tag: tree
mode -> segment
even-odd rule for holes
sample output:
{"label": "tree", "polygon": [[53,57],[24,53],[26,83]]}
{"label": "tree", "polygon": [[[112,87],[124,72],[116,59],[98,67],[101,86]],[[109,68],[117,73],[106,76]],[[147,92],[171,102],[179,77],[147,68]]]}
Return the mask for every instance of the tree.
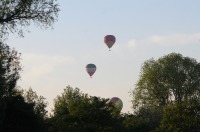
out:
{"label": "tree", "polygon": [[35,115],[33,115],[37,117],[37,122],[39,125],[40,131],[44,131],[45,129],[45,121],[48,117],[47,118],[47,113],[48,111],[46,110],[47,104],[47,102],[46,102],[44,97],[42,96],[38,96],[36,92],[32,90],[32,88],[27,89],[29,90],[19,90],[18,88],[17,93],[18,91],[19,95],[23,96],[25,103],[30,104],[33,106],[33,110]]}
{"label": "tree", "polygon": [[59,11],[58,4],[55,3],[56,0],[1,0],[0,3],[0,38],[1,38],[5,35],[10,33],[8,32],[16,32],[21,36],[23,36],[23,28],[25,28],[32,24],[33,23],[37,26],[41,27],[42,28],[47,28],[49,27],[56,21],[57,17]]}
{"label": "tree", "polygon": [[5,132],[40,132],[44,131],[44,128],[37,116],[34,112],[34,105],[29,103],[26,103],[21,95],[14,95],[10,97],[2,100],[0,102],[1,113],[0,124],[0,131]]}
{"label": "tree", "polygon": [[7,45],[0,42],[0,99],[7,97],[12,95],[12,91],[15,87],[18,79],[20,78],[20,74],[19,74],[22,69],[20,63],[20,54],[18,54],[18,52],[13,49],[9,49],[11,48]]}
{"label": "tree", "polygon": [[90,96],[81,92],[78,88],[73,89],[72,87],[68,86],[67,86],[61,96],[57,96],[57,97],[54,101],[54,115],[48,120],[47,124],[48,130],[49,132],[60,131],[120,131],[124,130],[122,124],[122,119],[119,114],[117,117],[112,115],[112,112],[107,103],[108,99],[102,99],[98,97],[92,96]]}
{"label": "tree", "polygon": [[4,120],[5,122],[7,108],[7,103],[9,100],[13,100],[11,98],[13,94],[13,89],[15,88],[17,81],[20,77],[19,72],[21,71],[21,67],[19,62],[20,58],[20,56],[13,48],[13,50],[7,45],[0,42],[0,130],[2,130],[5,123]]}
{"label": "tree", "polygon": [[181,104],[182,103],[186,101],[187,102],[191,100],[199,100],[200,94],[200,63],[198,63],[195,59],[187,57],[184,57],[180,54],[175,53],[171,53],[162,57],[157,60],[151,59],[145,62],[144,63],[142,67],[140,77],[138,82],[137,82],[135,90],[133,90],[133,98],[132,102],[133,104],[133,108],[138,109],[143,106],[147,107],[156,106],[160,106],[162,107],[168,104],[175,103]]}
{"label": "tree", "polygon": [[8,132],[13,131],[17,132],[30,131],[35,132],[35,131],[39,132],[44,130],[44,121],[43,117],[46,111],[42,108],[46,107],[46,105],[43,101],[42,97],[37,98],[37,100],[33,100],[38,96],[34,92],[30,90],[29,94],[28,94],[30,98],[26,98],[26,102],[25,99],[22,95],[17,89],[16,84],[18,80],[20,77],[20,72],[22,69],[20,63],[20,54],[16,51],[14,49],[10,49],[10,47],[0,42],[0,131]]}
{"label": "tree", "polygon": [[[141,125],[145,126],[149,130],[154,130],[159,127],[160,121],[167,125],[161,125],[159,129],[156,129],[162,131],[174,123],[178,120],[184,119],[180,115],[178,118],[175,112],[171,112],[175,115],[169,115],[168,112],[175,108],[171,108],[164,110],[162,109],[168,106],[173,105],[183,106],[182,105],[186,104],[191,108],[190,111],[195,110],[197,111],[192,114],[195,116],[191,116],[181,115],[191,120],[199,114],[199,109],[197,109],[200,104],[200,64],[194,58],[184,57],[180,54],[175,53],[171,53],[162,57],[157,60],[152,59],[145,61],[142,66],[140,76],[138,82],[136,83],[136,87],[132,92],[133,97],[132,102],[134,110],[134,115],[133,122],[134,124],[135,119],[139,118],[141,123],[135,127],[141,126]],[[170,122],[169,116],[173,117],[177,117],[172,124]],[[189,114],[186,112],[181,112],[177,109],[178,112],[182,114]],[[178,127],[173,127],[178,129],[169,129],[172,130],[179,130]],[[165,120],[164,118],[169,119],[169,120]],[[168,122],[169,126],[166,122]]]}
{"label": "tree", "polygon": [[6,38],[6,37],[10,32],[14,33],[17,32],[21,36],[23,36],[24,30],[33,23],[37,26],[44,28],[48,28],[56,21],[59,10],[58,5],[54,2],[57,0],[1,0],[0,3],[0,131],[11,132],[9,131],[21,132],[26,131],[32,132],[38,131],[36,132],[44,131],[44,126],[43,121],[46,114],[46,109],[45,111],[46,104],[42,96],[38,97],[36,93],[30,90],[26,93],[24,97],[19,92],[16,88],[16,84],[18,79],[20,78],[20,74],[19,74],[22,69],[20,63],[20,55],[17,51],[10,49],[10,47],[2,43],[2,40]]}
{"label": "tree", "polygon": [[46,108],[48,103],[46,102],[44,97],[42,96],[38,96],[36,92],[32,90],[32,88],[27,89],[29,90],[23,90],[21,94],[24,98],[25,102],[30,104],[34,104],[34,111],[36,115],[37,115],[42,119],[48,118],[47,117],[47,112],[45,108]]}
{"label": "tree", "polygon": [[192,104],[188,104],[186,103],[169,105],[164,107],[163,112],[163,118],[161,122],[160,126],[157,130],[157,131],[162,132],[169,132],[174,131],[181,132],[196,131],[198,130],[199,132],[200,124],[200,117],[199,113],[200,109],[200,105],[193,102]]}

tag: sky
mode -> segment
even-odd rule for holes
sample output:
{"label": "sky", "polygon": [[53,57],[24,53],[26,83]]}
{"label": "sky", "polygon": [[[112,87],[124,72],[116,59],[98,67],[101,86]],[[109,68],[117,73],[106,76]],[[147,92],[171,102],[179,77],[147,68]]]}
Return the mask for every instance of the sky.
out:
{"label": "sky", "polygon": [[[134,89],[139,77],[142,64],[147,60],[152,58],[156,59],[173,52],[179,53],[184,56],[188,56],[195,59],[200,62],[200,8],[199,9],[200,1],[198,0],[146,0],[94,0],[58,0],[61,10],[58,17],[58,21],[53,25],[53,29],[42,30],[33,25],[29,27],[30,33],[26,32],[24,38],[20,38],[15,34],[11,34],[6,42],[10,46],[15,48],[18,52],[22,53],[21,62],[23,69],[21,73],[21,78],[17,84],[24,89],[32,88],[37,94],[45,97],[48,102],[48,111],[50,112],[53,107],[53,100],[62,93],[64,88],[69,85],[74,88],[77,87],[84,93],[94,96],[105,98],[119,97],[123,102],[123,107],[122,112],[128,112],[132,113],[131,104],[132,97],[129,93]],[[104,35],[115,35],[116,41],[110,52],[104,41]],[[92,63],[97,66],[97,70],[91,79],[87,73],[85,68],[88,63]]]}

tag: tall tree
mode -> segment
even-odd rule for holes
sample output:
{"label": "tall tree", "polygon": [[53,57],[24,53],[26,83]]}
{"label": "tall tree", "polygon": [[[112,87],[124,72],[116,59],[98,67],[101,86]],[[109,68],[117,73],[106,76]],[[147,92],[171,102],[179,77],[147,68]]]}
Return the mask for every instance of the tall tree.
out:
{"label": "tall tree", "polygon": [[20,76],[21,67],[20,62],[20,55],[16,50],[12,49],[7,45],[0,42],[0,131],[8,132],[11,131],[21,132],[24,131],[33,131],[33,132],[37,131],[39,132],[44,130],[44,126],[41,121],[41,119],[39,115],[35,113],[34,108],[34,103],[29,102],[25,102],[24,97],[16,92],[16,84]]}
{"label": "tall tree", "polygon": [[21,36],[23,36],[23,29],[27,28],[31,23],[33,23],[37,26],[41,27],[42,28],[47,28],[49,27],[56,21],[59,10],[58,5],[56,2],[56,0],[1,0],[0,3],[0,38],[7,34],[8,36],[9,32],[16,32]]}
{"label": "tall tree", "polygon": [[136,110],[136,108],[140,108],[142,106],[164,106],[167,104],[173,103],[177,103],[179,104],[186,101],[187,102],[191,100],[199,100],[200,94],[200,63],[198,63],[195,59],[187,57],[184,57],[180,54],[175,53],[171,53],[162,57],[157,60],[151,59],[145,62],[142,67],[140,76],[139,80],[136,85],[136,87],[133,91],[133,106]]}
{"label": "tall tree", "polygon": [[12,90],[15,88],[17,81],[20,77],[20,74],[19,74],[22,69],[20,63],[20,54],[18,54],[18,52],[13,49],[9,49],[11,48],[7,45],[0,42],[0,99],[10,96],[12,94]]}

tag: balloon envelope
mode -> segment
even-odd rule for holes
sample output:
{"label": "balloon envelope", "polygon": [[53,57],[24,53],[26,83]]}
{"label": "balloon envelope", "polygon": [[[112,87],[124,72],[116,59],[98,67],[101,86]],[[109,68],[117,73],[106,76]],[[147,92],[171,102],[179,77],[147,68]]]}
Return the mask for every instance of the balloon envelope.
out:
{"label": "balloon envelope", "polygon": [[96,70],[96,66],[93,64],[88,64],[86,67],[86,69],[87,73],[91,76],[94,74]]}
{"label": "balloon envelope", "polygon": [[106,45],[107,45],[109,49],[113,46],[116,40],[115,36],[111,35],[107,35],[104,37],[104,41]]}
{"label": "balloon envelope", "polygon": [[121,99],[117,97],[114,97],[110,99],[109,104],[109,105],[113,106],[116,110],[121,111],[121,110],[123,107],[123,103]]}

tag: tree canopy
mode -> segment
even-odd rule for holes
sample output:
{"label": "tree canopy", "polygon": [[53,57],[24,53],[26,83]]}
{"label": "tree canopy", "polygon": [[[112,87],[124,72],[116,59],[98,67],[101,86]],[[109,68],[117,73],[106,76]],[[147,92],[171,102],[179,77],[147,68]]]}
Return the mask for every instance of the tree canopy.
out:
{"label": "tree canopy", "polygon": [[53,23],[57,20],[57,16],[59,11],[58,5],[55,0],[1,0],[0,3],[0,131],[7,132],[40,132],[45,131],[45,121],[47,111],[45,109],[47,105],[43,96],[39,96],[31,89],[23,92],[16,88],[17,82],[20,78],[20,74],[22,67],[20,64],[20,55],[15,49],[11,49],[7,44],[3,43],[9,33],[17,33],[21,36],[23,36],[24,30],[27,30],[27,27],[33,24],[42,28],[46,28],[51,27]]}
{"label": "tree canopy", "polygon": [[198,131],[199,131],[200,125],[200,117],[199,113],[200,109],[200,104],[195,102],[195,103],[190,104],[186,103],[170,105],[164,107],[163,112],[162,120],[161,120],[159,128],[155,129],[159,132],[161,131],[165,131],[169,132],[172,131],[181,132]]}
{"label": "tree canopy", "polygon": [[23,36],[23,30],[33,23],[37,26],[44,28],[50,27],[57,19],[57,17],[59,10],[58,5],[55,0],[1,0],[0,3],[0,38],[4,37],[10,33],[8,32],[12,32],[12,33],[16,32],[21,36]]}
{"label": "tree canopy", "polygon": [[0,43],[0,99],[7,96],[11,95],[13,89],[15,88],[17,81],[20,77],[20,72],[22,69],[20,63],[20,55],[16,50],[12,49],[7,45],[1,42]]}
{"label": "tree canopy", "polygon": [[0,131],[5,132],[40,132],[44,131],[44,126],[41,122],[39,117],[34,111],[34,104],[30,103],[26,103],[22,95],[14,95],[6,99],[1,100],[0,103]]}
{"label": "tree canopy", "polygon": [[[200,64],[194,59],[189,57],[185,57],[180,54],[176,53],[170,53],[156,60],[152,59],[146,60],[142,66],[139,78],[135,88],[132,92],[133,100],[132,99],[133,108],[135,117],[131,120],[138,119],[140,121],[136,127],[141,128],[140,126],[146,126],[147,130],[168,131],[180,131],[197,130],[199,127],[199,109],[200,103],[199,99],[200,95]],[[155,122],[152,124],[150,123]]]}
{"label": "tree canopy", "polygon": [[43,97],[41,96],[38,97],[37,94],[30,89],[26,93],[26,90],[24,93],[18,90],[16,84],[20,77],[20,73],[22,69],[21,65],[20,64],[20,55],[16,50],[12,49],[7,45],[1,42],[0,43],[0,131],[6,131],[4,132],[11,131],[19,132],[28,131],[32,132],[31,131],[35,132],[36,131],[41,132],[39,131],[44,131],[44,118],[46,114],[46,109],[45,111],[46,104]]}
{"label": "tree canopy", "polygon": [[35,114],[36,114],[41,118],[43,119],[47,117],[47,113],[48,111],[44,108],[46,108],[48,103],[47,102],[44,97],[40,95],[39,97],[36,92],[32,90],[32,88],[27,89],[29,90],[22,90],[22,93],[21,94],[24,98],[25,102],[30,104],[34,104],[34,110]]}
{"label": "tree canopy", "polygon": [[157,60],[151,59],[146,61],[143,65],[141,71],[140,77],[138,82],[137,82],[135,90],[133,92],[133,108],[137,108],[141,106],[164,106],[171,103],[181,103],[185,101],[195,100],[199,100],[200,94],[200,63],[198,63],[195,59],[187,57],[184,57],[180,54],[175,53],[171,53],[162,57]]}
{"label": "tree canopy", "polygon": [[48,127],[50,132],[59,131],[102,131],[106,130],[111,131],[117,131],[115,130],[121,131],[126,129],[122,129],[123,127],[121,117],[120,115],[113,115],[112,113],[112,109],[110,109],[108,104],[107,103],[108,99],[103,99],[98,97],[92,96],[90,96],[81,92],[78,88],[73,88],[69,86],[67,86],[64,90],[64,92],[54,100],[55,105],[54,106],[54,114],[48,122],[50,127]]}
{"label": "tree canopy", "polygon": [[124,114],[114,111],[111,105],[108,104],[108,99],[92,96],[81,92],[79,88],[74,88],[67,86],[62,94],[57,96],[54,102],[54,107],[53,114],[48,118],[46,109],[47,103],[43,96],[38,96],[31,88],[27,91],[21,91],[16,88],[17,81],[20,79],[20,73],[22,69],[20,62],[20,54],[15,49],[11,49],[8,45],[4,44],[2,40],[10,33],[18,33],[21,37],[31,24],[44,29],[51,27],[58,17],[59,7],[56,0],[1,0],[0,3],[0,131],[31,132],[80,131],[153,131],[194,131],[200,129],[200,122],[199,118],[200,108],[200,64],[194,59],[189,57],[185,57],[177,53],[172,53],[164,56],[156,60],[152,59],[145,61],[142,66],[140,76],[135,88],[132,92],[133,98],[132,102],[135,114]]}

